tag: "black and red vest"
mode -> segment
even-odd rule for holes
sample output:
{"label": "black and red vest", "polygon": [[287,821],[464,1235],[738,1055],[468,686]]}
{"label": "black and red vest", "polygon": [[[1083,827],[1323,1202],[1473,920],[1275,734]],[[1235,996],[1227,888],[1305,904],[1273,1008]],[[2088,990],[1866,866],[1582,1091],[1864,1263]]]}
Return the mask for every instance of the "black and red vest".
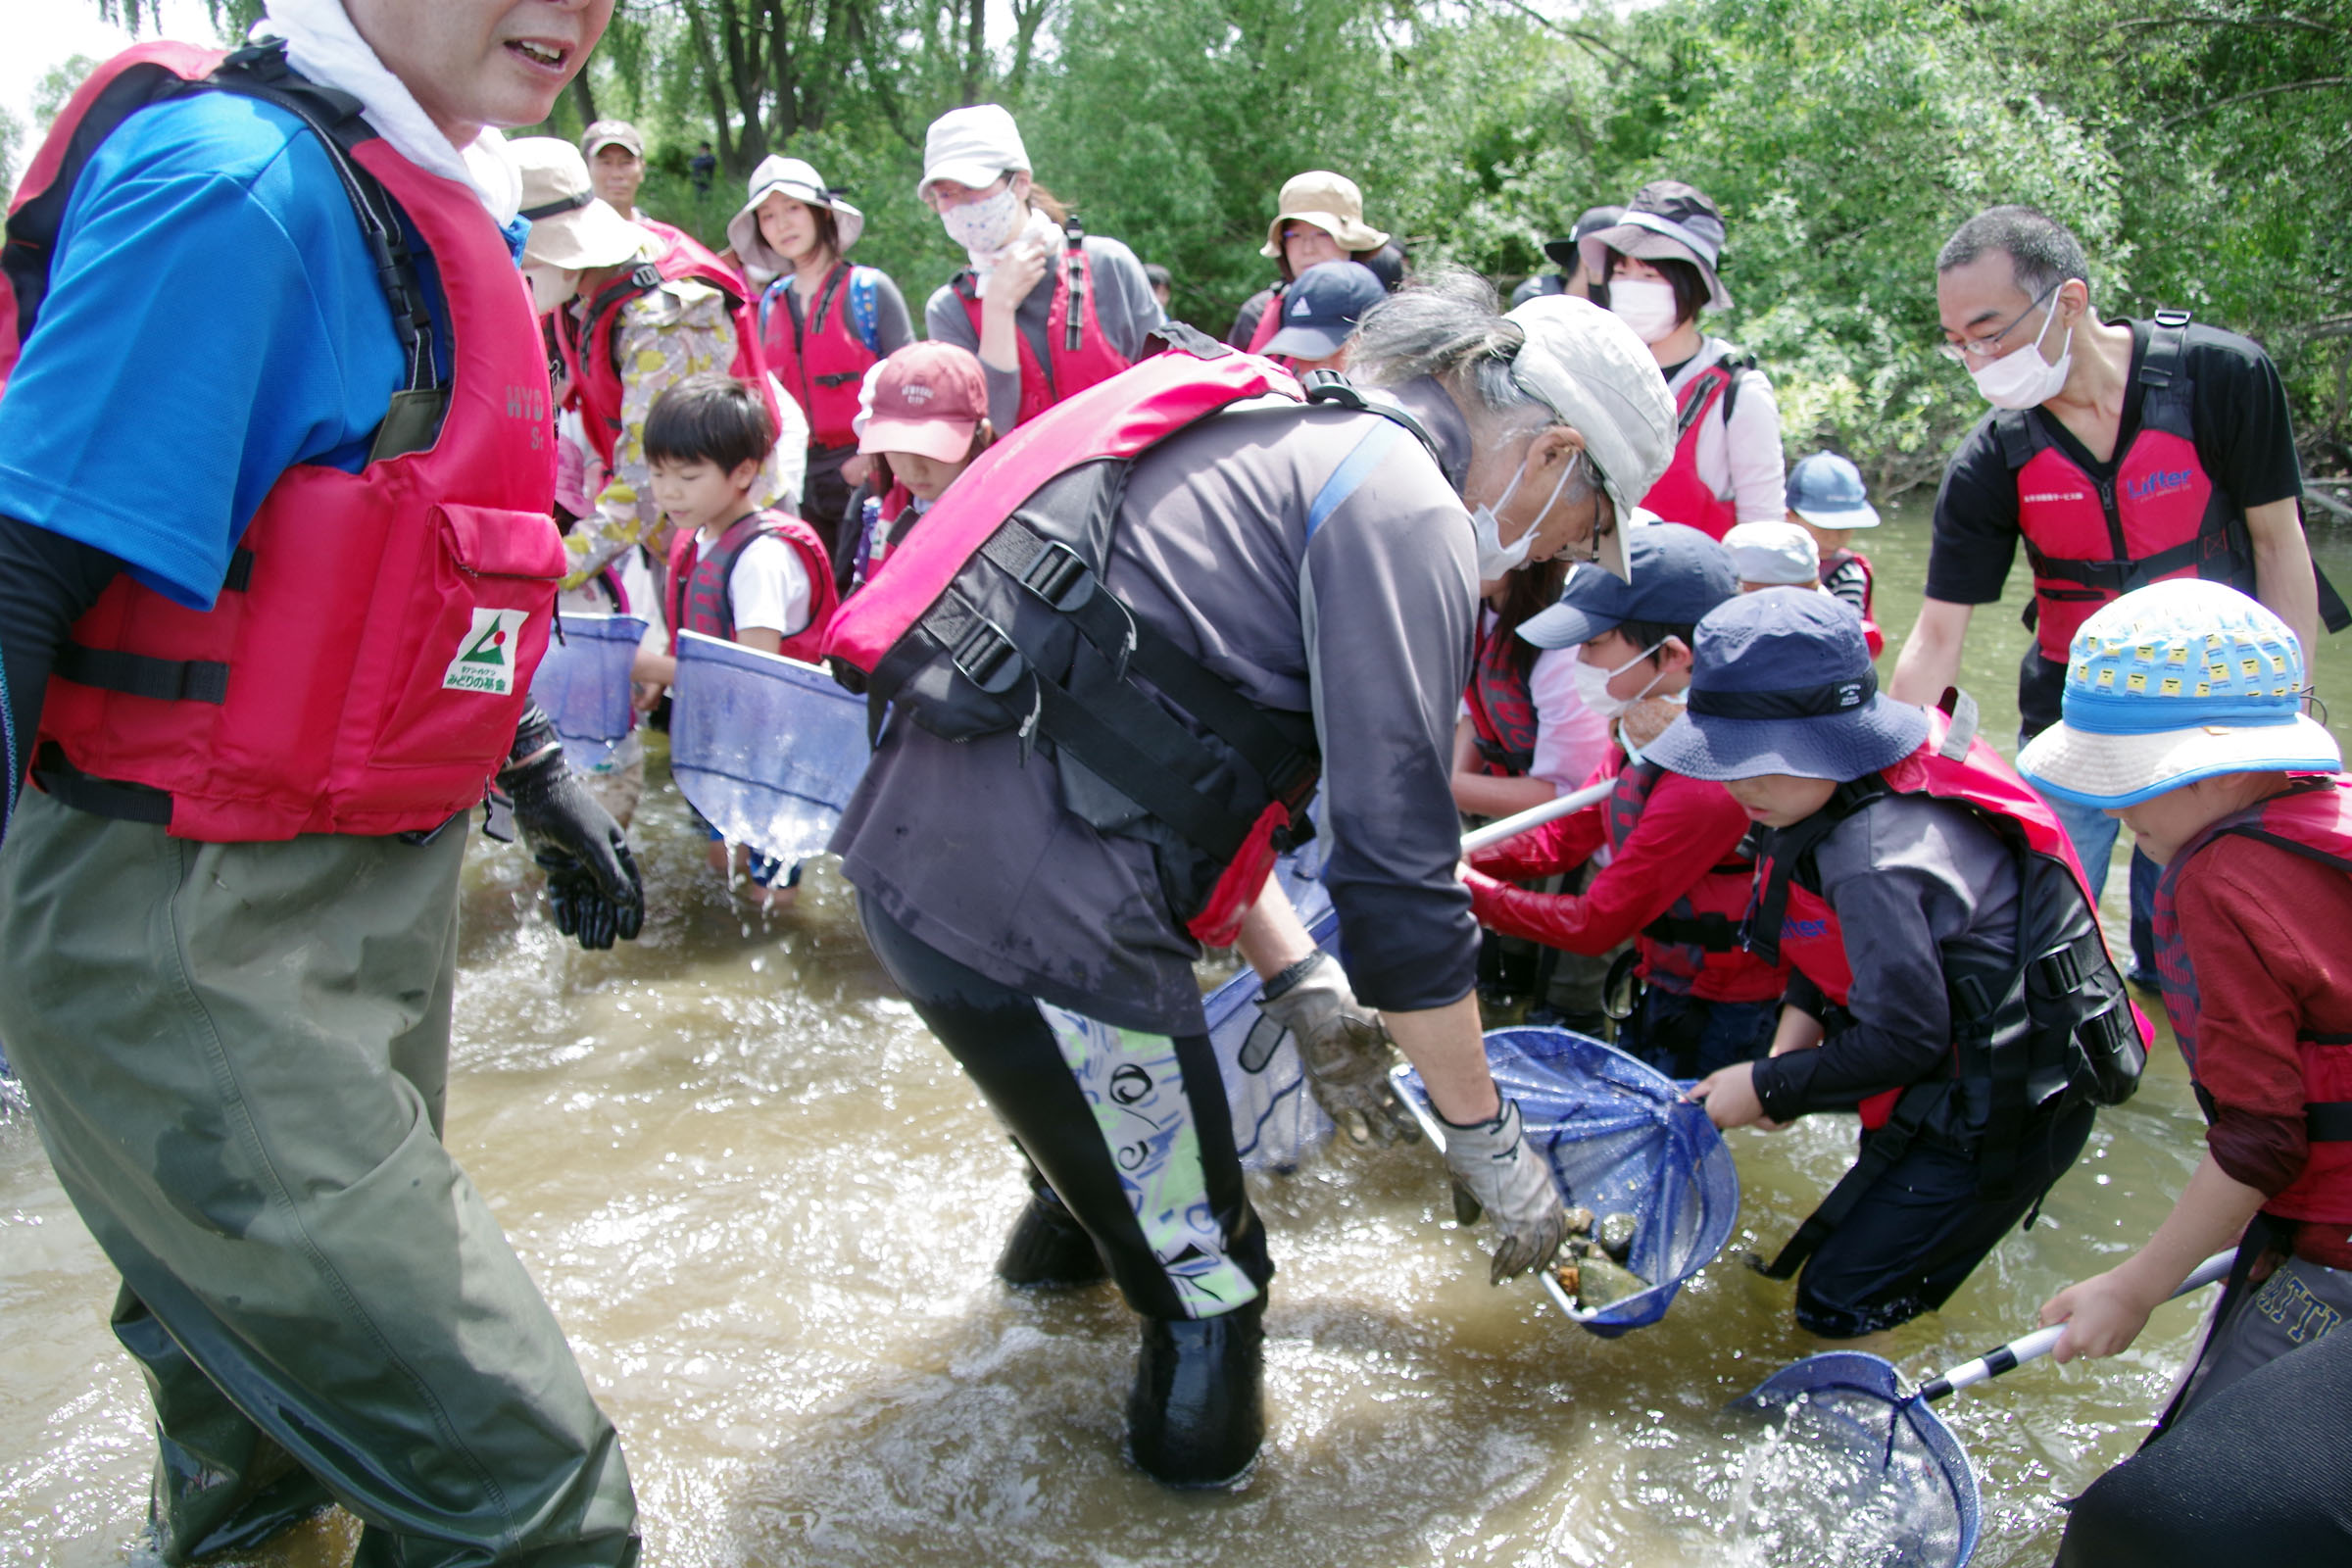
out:
{"label": "black and red vest", "polygon": [[[0,363],[12,365],[45,296],[57,226],[92,150],[133,112],[191,92],[226,89],[297,114],[320,138],[375,254],[410,370],[360,471],[302,465],[284,470],[250,520],[213,609],[187,609],[121,574],[72,629],[45,698],[33,778],[69,804],[211,842],[284,840],[305,833],[385,834],[436,828],[482,798],[489,775],[506,759],[546,643],[565,553],[552,517],[556,461],[547,365],[527,293],[505,238],[470,187],[428,172],[396,154],[361,117],[357,101],[293,75],[278,45],[222,54],[160,41],[135,47],[101,66],[73,97],[29,169],[9,220],[0,302]],[[423,287],[409,248],[412,229],[432,258],[446,304],[452,355],[446,375],[436,368]]]}
{"label": "black and red vest", "polygon": [[1667,469],[1642,498],[1641,505],[1665,520],[1689,524],[1718,541],[1738,522],[1737,498],[1718,496],[1698,473],[1697,451],[1700,429],[1720,402],[1727,422],[1738,377],[1752,368],[1752,359],[1726,359],[1699,371],[1677,395],[1677,444]]}
{"label": "black and red vest", "polygon": [[[2340,773],[2327,779],[2311,779],[2253,808],[2213,824],[2176,854],[2160,879],[2154,901],[2154,936],[2165,1005],[2195,1084],[2201,1000],[2193,963],[2179,923],[2176,902],[2180,875],[2196,854],[2223,834],[2242,834],[2352,874],[2352,777]],[[2263,1205],[2266,1213],[2300,1221],[2352,1223],[2352,1035],[2303,1032],[2296,1039],[2303,1076],[2309,1153],[2302,1175]],[[2211,1101],[2198,1083],[2200,1102],[2211,1108]]]}
{"label": "black and red vest", "polygon": [[1263,354],[1266,346],[1281,328],[1284,301],[1289,284],[1281,281],[1273,286],[1264,308],[1253,326],[1247,348],[1247,352]]}
{"label": "black and red vest", "polygon": [[673,230],[659,235],[670,242],[659,261],[640,264],[583,303],[559,309],[558,344],[572,384],[572,402],[580,411],[582,427],[609,473],[613,467],[615,448],[622,430],[623,393],[618,338],[625,306],[665,283],[691,281],[708,285],[726,297],[735,331],[736,351],[730,373],[759,391],[780,428],[780,419],[760,350],[757,317],[740,274],[691,237]]}
{"label": "black and red vest", "polygon": [[[1756,861],[1738,849],[1711,868],[1636,936],[1641,976],[1675,994],[1692,994],[1706,969],[1724,974],[1771,968],[1743,950],[1740,930],[1751,897]],[[1622,853],[1665,769],[1653,761],[1630,762],[1621,747],[1612,749],[1610,762],[1617,766],[1616,784],[1606,802],[1607,831],[1612,853]]]}
{"label": "black and red vest", "polygon": [[1993,429],[2019,488],[2019,525],[2033,569],[2038,651],[2052,662],[2065,663],[2073,635],[2092,612],[2124,593],[2164,578],[2193,576],[2226,582],[2251,595],[2255,588],[2253,557],[2241,507],[2209,476],[2197,452],[2193,422],[2193,386],[2184,368],[2186,313],[2158,312],[2135,377],[2141,388],[2140,423],[2129,447],[2118,456],[2112,481],[2095,480],[2056,443],[2038,410],[2005,411],[1993,416]]}
{"label": "black and red vest", "polygon": [[[1041,365],[1026,333],[1015,330],[1020,356],[1021,392],[1015,423],[1025,423],[1059,403],[1127,369],[1132,363],[1109,344],[1097,318],[1092,258],[1083,249],[1083,231],[1073,219],[1065,226],[1065,243],[1050,268],[1054,288],[1046,328],[1047,362]],[[965,306],[976,338],[980,331],[983,308],[973,271],[958,272],[950,284]]]}
{"label": "black and red vest", "polygon": [[808,582],[810,618],[803,629],[782,638],[779,653],[804,662],[818,662],[824,638],[837,606],[837,591],[829,559],[815,532],[802,519],[770,509],[752,513],[730,524],[707,554],[701,551],[698,531],[680,528],[672,540],[666,596],[672,655],[681,629],[732,642],[737,631],[729,592],[733,572],[744,552],[758,539],[774,535],[794,549]]}
{"label": "black and red vest", "polygon": [[[2106,1104],[2121,1102],[2135,1084],[2150,1032],[2126,1000],[2096,917],[2096,906],[2063,825],[2048,806],[1975,730],[1972,704],[1959,721],[1935,709],[1921,749],[1886,770],[1844,786],[1816,818],[1764,836],[1747,943],[1759,956],[1787,958],[1840,1008],[1849,997],[1854,977],[1838,915],[1824,896],[1801,881],[1810,846],[1839,821],[1886,794],[1922,794],[1967,807],[2020,856],[2020,940],[2012,956],[1998,960],[1946,953],[1944,962],[1955,1041],[1936,1078],[1954,1083],[1928,1126],[1957,1146],[2015,1131],[2029,1111],[2073,1089]],[[1908,1086],[1895,1086],[1866,1099],[1859,1107],[1866,1128],[1883,1126]]]}
{"label": "black and red vest", "polygon": [[1868,557],[1849,548],[1840,548],[1822,558],[1820,564],[1820,579],[1825,586],[1834,575],[1850,564],[1859,566],[1864,580],[1864,594],[1860,612],[1866,621],[1875,621],[1875,571]]}
{"label": "black and red vest", "polygon": [[1527,776],[1533,766],[1540,723],[1527,677],[1514,657],[1517,638],[1496,620],[1481,636],[1465,700],[1474,734],[1475,746],[1490,775],[1511,777]]}
{"label": "black and red vest", "polygon": [[797,318],[788,294],[793,284],[789,273],[772,283],[760,302],[761,347],[765,365],[805,412],[813,445],[837,447],[856,442],[853,421],[858,411],[860,386],[866,370],[881,358],[861,338],[852,318],[851,293],[858,269],[843,261],[830,271],[806,320]]}

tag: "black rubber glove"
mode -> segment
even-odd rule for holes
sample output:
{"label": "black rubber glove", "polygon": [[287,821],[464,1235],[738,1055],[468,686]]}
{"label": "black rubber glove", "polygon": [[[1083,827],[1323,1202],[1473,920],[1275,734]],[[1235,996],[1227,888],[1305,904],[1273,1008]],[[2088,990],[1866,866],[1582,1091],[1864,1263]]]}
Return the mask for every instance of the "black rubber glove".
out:
{"label": "black rubber glove", "polygon": [[616,939],[634,940],[643,926],[643,887],[623,830],[571,772],[553,724],[535,703],[526,710],[508,764],[497,776],[497,785],[512,798],[516,828],[548,877],[548,897],[559,930],[589,950],[611,949]]}

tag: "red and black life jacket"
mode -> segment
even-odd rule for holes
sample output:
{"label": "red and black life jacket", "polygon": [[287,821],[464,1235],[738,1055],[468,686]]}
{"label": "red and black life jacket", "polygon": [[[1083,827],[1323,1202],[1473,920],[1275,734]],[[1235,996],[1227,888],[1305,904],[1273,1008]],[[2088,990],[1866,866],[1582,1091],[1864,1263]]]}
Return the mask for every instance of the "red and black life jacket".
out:
{"label": "red and black life jacket", "polygon": [[1281,329],[1284,300],[1289,284],[1285,282],[1278,282],[1271,288],[1264,308],[1253,326],[1247,348],[1248,352],[1261,354],[1265,352],[1265,346]]}
{"label": "red and black life jacket", "polygon": [[1471,680],[1464,695],[1474,734],[1474,743],[1489,775],[1521,778],[1532,770],[1540,723],[1526,673],[1514,656],[1520,641],[1496,619],[1485,630],[1478,645]]}
{"label": "red and black life jacket", "polygon": [[[251,517],[212,610],[190,610],[121,573],[71,630],[45,697],[33,778],[65,803],[105,815],[165,825],[173,836],[215,842],[283,840],[305,833],[386,834],[436,828],[482,798],[489,775],[507,756],[547,640],[565,553],[551,514],[556,464],[547,366],[528,297],[504,236],[471,189],[405,161],[362,118],[357,100],[295,76],[277,43],[223,55],[173,43],[145,43],[108,61],[74,93],[27,173],[8,222],[3,358],[12,364],[43,304],[58,227],[90,153],[125,119],[147,106],[213,89],[257,98],[299,116],[319,138],[373,252],[409,369],[360,471],[306,465],[286,468]],[[452,359],[446,375],[437,368],[425,294],[408,239],[411,227],[433,259],[446,308]]]}
{"label": "red and black life jacket", "polygon": [[[1676,994],[1691,993],[1707,968],[1721,972],[1759,969],[1759,960],[1742,949],[1740,925],[1749,904],[1756,865],[1742,846],[1713,867],[1636,936],[1641,978]],[[1607,830],[1612,853],[1622,853],[1665,769],[1652,761],[1630,762],[1621,748],[1612,748],[1609,761],[1617,766],[1616,785],[1607,800]]]}
{"label": "red and black life jacket", "polygon": [[[1025,423],[1059,403],[1125,370],[1132,363],[1109,343],[1098,321],[1092,261],[1083,248],[1084,230],[1074,218],[1064,224],[1065,244],[1052,265],[1053,291],[1046,330],[1048,361],[1041,365],[1026,333],[1017,330],[1022,389],[1015,423]],[[980,331],[983,308],[973,271],[957,272],[950,285],[963,302],[976,336]]]}
{"label": "red and black life jacket", "polygon": [[667,283],[689,281],[707,284],[726,297],[736,335],[736,354],[729,372],[758,390],[780,427],[780,418],[760,349],[757,318],[741,275],[691,237],[670,229],[668,247],[658,261],[641,263],[581,305],[562,307],[557,314],[561,330],[556,333],[585,434],[610,473],[622,427],[623,386],[619,358],[619,330],[626,305]]}
{"label": "red and black life jacket", "polygon": [[2255,587],[2252,550],[2241,506],[2208,474],[2196,449],[2192,384],[2183,366],[2188,314],[2158,312],[2136,376],[2141,388],[2140,426],[2117,461],[2113,480],[2095,480],[2053,439],[2043,415],[2034,409],[1994,415],[1993,429],[2019,488],[2019,526],[2034,573],[2037,646],[2045,659],[2064,664],[2074,633],[2101,606],[2137,587],[2165,578],[2193,576],[2222,581],[2251,594]]}
{"label": "red and black life jacket", "polygon": [[672,541],[666,595],[672,656],[682,629],[732,642],[737,632],[729,590],[733,573],[745,551],[759,538],[777,536],[795,551],[808,583],[810,616],[805,628],[782,638],[779,653],[807,663],[818,662],[826,631],[837,607],[837,592],[829,559],[815,532],[804,520],[772,509],[750,514],[729,525],[707,555],[701,551],[698,531],[680,528]]}
{"label": "red and black life jacket", "polygon": [[[1849,548],[1840,548],[1822,558],[1820,564],[1821,582],[1826,586],[1831,578],[1850,564],[1861,568],[1864,584],[1864,594],[1860,612],[1867,623],[1875,621],[1875,571],[1868,557]],[[1874,658],[1878,650],[1872,649]]]}
{"label": "red and black life jacket", "polygon": [[[2214,1102],[2196,1078],[2201,1003],[2193,963],[2180,927],[2176,906],[2179,879],[2195,855],[2223,834],[2243,834],[2352,875],[2352,776],[2301,780],[2295,788],[2213,824],[2173,857],[2158,884],[2153,906],[2156,954],[2165,1004],[2200,1100],[2211,1117]],[[2301,1221],[2352,1223],[2352,1034],[2301,1032],[2296,1040],[2303,1075],[2309,1155],[2302,1174],[2264,1205],[2265,1213]]]}
{"label": "red and black life jacket", "polygon": [[807,415],[812,444],[834,448],[856,442],[853,421],[858,410],[860,384],[866,371],[881,357],[860,333],[851,305],[855,292],[874,288],[871,270],[843,262],[832,269],[805,321],[793,310],[791,273],[775,280],[761,298],[759,310],[764,363]]}
{"label": "red and black life jacket", "polygon": [[[1401,409],[1371,403],[1337,377],[1309,392],[1281,368],[1173,322],[1163,331],[1173,348],[1054,408],[996,443],[963,472],[836,616],[824,652],[864,676],[871,706],[895,703],[914,724],[955,741],[1006,732],[1066,752],[1082,768],[1062,768],[1064,807],[1102,831],[1130,833],[1152,842],[1172,905],[1199,941],[1229,944],[1281,850],[1305,839],[1319,761],[1311,714],[1260,708],[1123,604],[1102,582],[1129,465],[1167,438],[1241,401],[1273,397],[1366,409],[1428,438]],[[1352,486],[1371,466],[1352,461],[1342,467]]]}
{"label": "red and black life jacket", "polygon": [[1752,356],[1726,358],[1698,372],[1678,394],[1677,444],[1667,470],[1642,498],[1642,506],[1665,520],[1689,524],[1718,541],[1738,522],[1737,498],[1718,496],[1697,472],[1697,449],[1701,427],[1720,403],[1722,418],[1727,424],[1736,404],[1740,380],[1755,368]]}
{"label": "red and black life jacket", "polygon": [[867,497],[862,505],[858,554],[853,574],[853,585],[859,586],[869,580],[888,559],[897,542],[899,520],[913,507],[913,497],[905,484],[895,479],[891,488],[881,497]]}
{"label": "red and black life jacket", "polygon": [[[1789,959],[1841,1011],[1854,978],[1837,912],[1819,892],[1804,885],[1811,850],[1840,822],[1890,794],[1925,795],[1966,807],[2017,855],[2020,874],[2018,935],[2006,956],[1948,950],[1942,956],[1954,1039],[1938,1071],[1868,1098],[1858,1107],[1870,1136],[1856,1164],[1763,1272],[1784,1279],[1839,1224],[1868,1188],[1922,1136],[1974,1153],[1986,1196],[2005,1193],[2030,1117],[2070,1098],[2118,1104],[2135,1089],[2152,1032],[2126,997],[2096,916],[2096,906],[2063,825],[2050,808],[1979,734],[1974,701],[1953,693],[1954,710],[1931,710],[1929,734],[1919,750],[1882,772],[1839,786],[1827,808],[1800,824],[1764,835],[1746,941],[1759,956]],[[1843,1021],[1835,1015],[1824,1022],[1834,1034]]]}

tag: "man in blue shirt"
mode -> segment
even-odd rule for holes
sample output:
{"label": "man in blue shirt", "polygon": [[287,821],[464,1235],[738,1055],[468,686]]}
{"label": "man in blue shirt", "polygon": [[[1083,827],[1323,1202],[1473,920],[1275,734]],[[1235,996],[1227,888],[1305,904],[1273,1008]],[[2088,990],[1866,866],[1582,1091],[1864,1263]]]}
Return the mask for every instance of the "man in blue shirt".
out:
{"label": "man in blue shirt", "polygon": [[[113,1321],[149,1381],[159,1422],[154,1542],[167,1563],[254,1546],[331,1500],[363,1520],[361,1562],[632,1564],[639,1550],[626,1465],[546,1303],[439,1138],[447,1074],[464,822],[448,813],[494,767],[550,877],[560,923],[593,947],[634,934],[642,903],[624,841],[574,781],[519,690],[561,564],[539,484],[547,391],[514,254],[518,188],[491,126],[541,120],[610,20],[609,0],[271,0],[282,49],[232,60],[233,89],[161,96],[11,216],[7,264],[21,340],[0,347],[0,1025],[62,1184],[124,1281]],[[256,659],[276,620],[318,637],[320,667]],[[275,791],[255,757],[312,766]],[[148,48],[170,75],[203,74],[203,61]],[[178,638],[227,659],[158,657]],[[105,129],[94,94],[65,117]],[[356,98],[362,122],[305,81]]]}

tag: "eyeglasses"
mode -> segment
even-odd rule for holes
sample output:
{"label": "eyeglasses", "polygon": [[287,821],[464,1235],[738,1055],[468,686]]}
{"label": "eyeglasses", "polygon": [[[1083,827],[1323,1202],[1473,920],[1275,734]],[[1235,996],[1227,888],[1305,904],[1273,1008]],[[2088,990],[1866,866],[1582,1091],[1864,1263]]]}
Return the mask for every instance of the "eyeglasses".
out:
{"label": "eyeglasses", "polygon": [[2001,351],[2002,340],[2056,292],[2067,280],[2061,279],[2044,290],[1997,332],[1967,339],[1957,343],[1947,341],[1938,345],[1936,351],[1954,363],[1965,364],[1968,360],[1984,361],[1997,357]]}

